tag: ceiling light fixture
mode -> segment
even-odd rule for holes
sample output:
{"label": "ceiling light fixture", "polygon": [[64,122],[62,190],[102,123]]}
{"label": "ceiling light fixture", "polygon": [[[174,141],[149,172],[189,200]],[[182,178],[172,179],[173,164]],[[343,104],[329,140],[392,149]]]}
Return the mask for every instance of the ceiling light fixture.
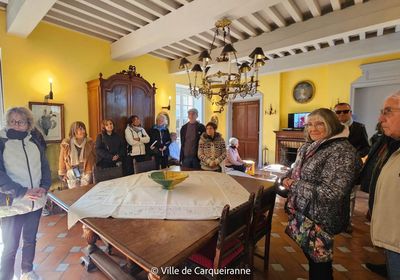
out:
{"label": "ceiling light fixture", "polygon": [[[253,96],[257,91],[259,85],[258,74],[259,68],[265,64],[265,56],[261,47],[256,47],[250,55],[251,62],[238,63],[237,52],[234,48],[230,33],[231,20],[225,18],[216,22],[215,26],[216,28],[212,43],[209,50],[205,50],[200,53],[198,60],[202,62],[202,66],[195,64],[191,70],[194,74],[194,84],[192,84],[189,68],[192,64],[187,58],[181,58],[179,69],[185,69],[188,75],[190,94],[196,97],[204,95],[215,105],[220,106],[220,111],[224,110],[224,106],[231,100],[235,99],[238,95],[243,98],[248,95]],[[218,37],[223,41],[223,48],[221,54],[216,59],[217,64],[212,67],[209,65],[211,61],[211,51],[216,48],[215,42]],[[201,82],[197,85],[198,76],[201,72]]]}

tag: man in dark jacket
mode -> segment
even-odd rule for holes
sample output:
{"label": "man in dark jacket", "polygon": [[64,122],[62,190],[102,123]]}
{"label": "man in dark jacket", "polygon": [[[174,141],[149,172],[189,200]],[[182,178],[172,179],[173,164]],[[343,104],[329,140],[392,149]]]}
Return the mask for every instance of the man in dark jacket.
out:
{"label": "man in dark jacket", "polygon": [[[349,127],[350,133],[348,139],[351,144],[355,147],[360,158],[364,157],[369,154],[370,146],[368,140],[368,136],[364,125],[361,123],[353,121],[352,114],[351,106],[347,103],[337,103],[334,109],[336,115],[341,123]],[[354,212],[356,193],[358,188],[354,186],[351,193],[350,202],[350,219],[349,226],[346,231],[348,233],[352,233],[351,218]]]}
{"label": "man in dark jacket", "polygon": [[182,166],[196,169],[200,169],[200,162],[198,156],[197,157],[198,146],[201,134],[205,132],[205,126],[197,121],[198,115],[198,110],[194,108],[188,110],[188,116],[189,122],[182,126],[180,132],[181,144],[180,159]]}

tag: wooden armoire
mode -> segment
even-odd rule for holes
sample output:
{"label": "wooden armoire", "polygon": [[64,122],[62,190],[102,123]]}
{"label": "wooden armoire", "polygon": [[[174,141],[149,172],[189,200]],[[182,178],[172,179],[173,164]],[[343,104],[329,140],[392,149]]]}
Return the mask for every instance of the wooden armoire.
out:
{"label": "wooden armoire", "polygon": [[137,72],[135,66],[130,65],[128,70],[124,70],[111,76],[105,80],[100,72],[99,79],[92,80],[87,82],[88,101],[89,113],[89,134],[92,139],[96,139],[101,130],[101,121],[104,119],[112,119],[115,124],[115,131],[123,137],[127,122],[127,118],[132,115],[138,115],[142,122],[142,126],[148,131],[155,121],[155,98],[156,88],[154,82],[152,85],[147,81]]}

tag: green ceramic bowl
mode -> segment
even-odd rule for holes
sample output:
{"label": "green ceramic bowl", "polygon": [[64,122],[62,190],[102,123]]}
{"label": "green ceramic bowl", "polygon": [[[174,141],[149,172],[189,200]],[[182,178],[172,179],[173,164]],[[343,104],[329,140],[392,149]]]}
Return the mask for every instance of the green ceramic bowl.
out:
{"label": "green ceramic bowl", "polygon": [[182,182],[189,176],[188,173],[184,172],[174,171],[155,171],[157,172],[153,172],[148,175],[151,179],[161,185],[162,185],[163,189],[172,190],[178,184]]}

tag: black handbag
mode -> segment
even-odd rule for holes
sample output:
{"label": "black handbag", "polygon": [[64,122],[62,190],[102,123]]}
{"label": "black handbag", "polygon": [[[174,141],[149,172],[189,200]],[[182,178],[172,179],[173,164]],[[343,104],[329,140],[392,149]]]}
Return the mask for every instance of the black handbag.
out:
{"label": "black handbag", "polygon": [[281,183],[282,182],[281,178],[278,177],[275,181],[273,186],[275,191],[275,193],[284,198],[287,198],[288,196],[289,190],[284,187]]}

